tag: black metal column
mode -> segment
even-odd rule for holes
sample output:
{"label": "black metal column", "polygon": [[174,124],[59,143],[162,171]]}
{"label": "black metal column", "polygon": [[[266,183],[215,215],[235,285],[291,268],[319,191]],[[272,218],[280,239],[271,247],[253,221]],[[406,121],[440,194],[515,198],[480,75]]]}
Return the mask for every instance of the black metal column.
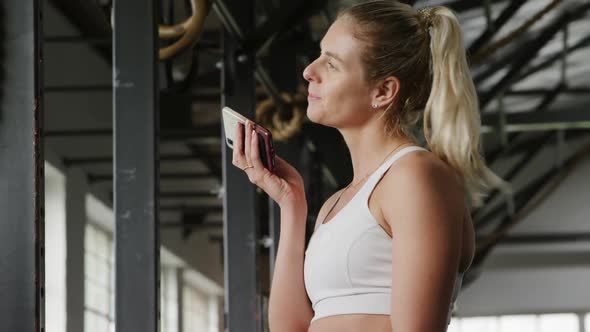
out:
{"label": "black metal column", "polygon": [[40,75],[41,51],[39,40],[40,32],[40,6],[37,0],[24,0],[20,1],[1,1],[0,6],[0,322],[2,331],[37,332],[44,330],[44,191],[42,125],[43,106],[40,90],[41,79]]}
{"label": "black metal column", "polygon": [[116,272],[115,322],[116,332],[157,332],[159,312],[159,251],[157,194],[158,190],[157,138],[158,118],[157,41],[156,29],[157,25],[155,0],[118,0],[114,2],[113,59],[114,183]]}
{"label": "black metal column", "polygon": [[[287,93],[292,95],[296,93],[298,80],[300,73],[297,73],[295,41],[287,39],[276,41],[270,46],[269,53],[264,62],[268,70],[269,75],[271,79],[278,91]],[[302,136],[298,134],[284,142],[275,142],[275,149],[278,155],[296,168],[303,175],[301,159],[304,142]],[[269,198],[269,236],[272,240],[272,244],[269,248],[269,264],[270,280],[272,280],[278,247],[280,234],[280,208],[273,200]],[[285,110],[288,114],[291,110]]]}
{"label": "black metal column", "polygon": [[[258,221],[255,215],[255,186],[250,183],[244,172],[233,166],[231,151],[223,145],[222,149],[223,163],[223,180],[225,192],[223,201],[224,207],[224,242],[225,330],[233,332],[244,331],[261,331],[260,314],[257,309],[258,299],[257,263],[258,245]],[[253,52],[241,49],[240,38],[226,29],[223,34],[224,62],[222,77],[222,104],[231,107],[250,119],[254,119],[255,91],[254,73],[255,65]],[[254,28],[254,1],[234,0],[216,2],[218,12],[230,12],[243,35],[249,35]]]}

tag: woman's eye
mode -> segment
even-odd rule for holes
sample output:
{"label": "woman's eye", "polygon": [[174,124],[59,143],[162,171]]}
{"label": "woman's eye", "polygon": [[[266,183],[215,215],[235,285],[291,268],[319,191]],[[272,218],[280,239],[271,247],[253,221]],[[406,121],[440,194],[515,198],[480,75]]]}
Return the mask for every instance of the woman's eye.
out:
{"label": "woman's eye", "polygon": [[333,70],[337,68],[330,62],[327,62],[328,68]]}

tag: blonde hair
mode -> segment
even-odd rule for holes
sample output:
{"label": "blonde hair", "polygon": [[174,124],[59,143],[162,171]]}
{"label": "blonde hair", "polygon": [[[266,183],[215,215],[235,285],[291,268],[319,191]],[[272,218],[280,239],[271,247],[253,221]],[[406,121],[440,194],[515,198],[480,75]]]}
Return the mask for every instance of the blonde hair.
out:
{"label": "blonde hair", "polygon": [[383,0],[360,3],[346,9],[338,15],[353,19],[355,37],[367,44],[362,58],[367,82],[372,84],[391,76],[397,77],[401,82],[394,109],[384,115],[385,129],[389,134],[413,137],[413,131],[419,120],[423,117],[423,131],[430,150],[462,175],[469,204],[480,207],[486,194],[492,187],[500,187],[505,191],[510,191],[508,185],[487,167],[480,152],[480,115],[477,95],[467,61],[459,23],[452,11],[442,6],[431,7],[420,11],[400,2]]}

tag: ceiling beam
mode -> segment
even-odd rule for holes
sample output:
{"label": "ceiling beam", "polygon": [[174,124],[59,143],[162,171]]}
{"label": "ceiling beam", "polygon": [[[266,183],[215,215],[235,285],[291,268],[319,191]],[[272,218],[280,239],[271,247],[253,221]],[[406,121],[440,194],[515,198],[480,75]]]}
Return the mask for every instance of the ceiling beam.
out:
{"label": "ceiling beam", "polygon": [[[209,152],[202,152],[198,155],[188,154],[175,154],[161,155],[157,157],[160,162],[167,162],[188,161],[217,158],[221,160],[221,156],[218,152],[213,153]],[[113,163],[113,156],[100,156],[98,157],[85,157],[63,158],[64,164],[69,167],[72,166],[85,165],[92,164]]]}
{"label": "ceiling beam", "polygon": [[[517,80],[520,81],[544,69],[551,67],[554,63],[563,58],[563,51],[558,51],[553,54],[548,56],[538,64],[533,65],[526,69],[519,75]],[[567,56],[569,56],[575,52],[586,48],[590,46],[590,35],[581,39],[573,45],[568,47],[566,50]]]}
{"label": "ceiling beam", "polygon": [[172,191],[160,192],[158,196],[160,198],[215,198],[219,196],[218,190],[185,190],[181,191]]}
{"label": "ceiling beam", "polygon": [[573,20],[583,17],[590,8],[590,3],[585,3],[571,8],[560,15],[549,24],[543,28],[537,37],[532,40],[527,42],[521,47],[522,51],[516,54],[506,74],[489,90],[481,94],[480,101],[480,108],[483,110],[491,100],[492,100],[501,92],[508,89],[509,86],[515,82],[518,75],[524,67],[534,59],[536,55],[555,35],[559,31]]}
{"label": "ceiling beam", "polygon": [[480,36],[476,38],[474,42],[468,47],[467,54],[474,55],[483,48],[484,45],[488,43],[505,24],[509,19],[513,17],[518,10],[526,3],[526,0],[512,0],[503,10],[492,24],[487,26]]}
{"label": "ceiling beam", "polygon": [[550,184],[556,185],[565,178],[578,163],[590,154],[590,144],[579,150],[560,165],[554,166],[537,178],[530,182],[515,195],[514,199],[517,212],[513,215],[508,214],[505,208],[500,204],[493,209],[484,217],[479,221],[487,219],[500,217],[500,221],[492,232],[483,236],[479,236],[477,249],[473,264],[479,266],[488,256],[497,243],[503,239],[511,228],[526,217],[534,205],[539,203],[539,195],[546,195],[549,193],[542,191]]}
{"label": "ceiling beam", "polygon": [[[91,39],[102,38],[112,35],[112,30],[108,19],[104,12],[95,1],[65,0],[51,0],[51,3],[62,12],[69,21],[81,31],[83,37]],[[93,43],[92,46],[105,61],[110,64],[112,63],[112,48],[111,43]]]}
{"label": "ceiling beam", "polygon": [[[440,4],[447,7],[448,7],[457,12],[463,12],[475,9],[480,8],[484,5],[484,1],[462,0],[457,0],[455,1],[450,1],[446,3]],[[506,0],[490,0],[490,3],[493,4],[504,3]]]}
{"label": "ceiling beam", "polygon": [[[218,137],[220,133],[220,123],[213,123],[215,124],[198,125],[200,126],[181,128],[163,128],[160,132],[160,140],[181,140],[195,138],[199,138]],[[112,139],[112,129],[102,128],[89,128],[87,129],[75,129],[53,130],[48,130],[43,132],[44,138],[91,138],[102,137]]]}
{"label": "ceiling beam", "polygon": [[[218,181],[218,183],[222,183],[221,155],[216,155],[213,157],[208,157],[202,158],[203,162]],[[186,143],[188,147],[194,155],[211,155],[207,151],[200,146],[196,144],[190,143]],[[218,131],[221,131],[221,127],[219,127]],[[224,145],[226,143],[221,143]]]}
{"label": "ceiling beam", "polygon": [[[212,179],[212,174],[205,172],[176,172],[174,173],[160,173],[159,177],[160,181],[173,180],[186,180],[207,179]],[[98,174],[88,173],[88,179],[89,183],[105,182],[109,182],[113,180],[112,174]]]}
{"label": "ceiling beam", "polygon": [[[578,109],[570,109],[548,112],[522,112],[505,114],[506,124],[504,127],[506,132],[537,131],[569,129],[590,129],[590,114],[584,104],[583,107],[578,107]],[[497,112],[490,114],[487,113],[482,115],[482,120],[483,126],[493,131],[495,126],[499,123],[500,114]]]}
{"label": "ceiling beam", "polygon": [[[560,244],[567,243],[569,244],[579,242],[590,242],[590,233],[586,232],[566,233],[554,232],[556,233],[546,233],[524,234],[520,234],[507,236],[501,240],[498,244],[514,246],[526,245],[541,244],[545,245],[554,244]],[[590,260],[588,260],[587,264],[590,264]]]}

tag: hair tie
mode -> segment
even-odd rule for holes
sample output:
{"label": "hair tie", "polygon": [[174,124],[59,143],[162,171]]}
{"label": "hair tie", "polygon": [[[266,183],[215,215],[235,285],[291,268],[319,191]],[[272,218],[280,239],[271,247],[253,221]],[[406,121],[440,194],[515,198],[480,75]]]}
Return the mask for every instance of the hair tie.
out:
{"label": "hair tie", "polygon": [[427,28],[431,27],[433,23],[433,16],[434,16],[432,7],[428,7],[430,8],[423,8],[418,11],[419,15]]}

